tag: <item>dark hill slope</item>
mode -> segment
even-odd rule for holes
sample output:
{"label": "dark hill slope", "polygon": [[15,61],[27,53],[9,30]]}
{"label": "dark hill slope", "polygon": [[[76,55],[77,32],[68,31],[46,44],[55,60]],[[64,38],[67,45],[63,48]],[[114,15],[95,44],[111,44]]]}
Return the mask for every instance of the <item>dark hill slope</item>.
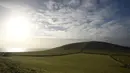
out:
{"label": "dark hill slope", "polygon": [[59,54],[57,55],[62,54],[69,54],[82,52],[87,53],[91,53],[106,54],[129,54],[130,52],[130,48],[129,47],[125,47],[109,43],[103,42],[91,41],[93,42],[82,42],[69,44],[59,47],[54,48],[49,50],[36,52],[32,52],[18,53],[16,54],[23,55],[56,55]]}
{"label": "dark hill slope", "polygon": [[86,42],[74,43],[66,45],[59,47],[60,48],[64,48],[64,50],[68,50],[72,49],[75,50],[80,50],[82,52],[99,53],[115,53],[113,54],[120,53],[130,53],[130,48],[128,47],[126,47],[118,45],[105,42],[92,41],[90,42]]}
{"label": "dark hill slope", "polygon": [[105,52],[106,53],[119,53],[117,52],[122,53],[130,53],[130,48],[128,47],[126,47],[114,44],[103,42],[91,41],[93,42],[90,42],[86,43],[86,44],[82,50],[84,52],[90,52],[88,51],[93,52],[98,52],[101,53],[99,52],[103,53]]}

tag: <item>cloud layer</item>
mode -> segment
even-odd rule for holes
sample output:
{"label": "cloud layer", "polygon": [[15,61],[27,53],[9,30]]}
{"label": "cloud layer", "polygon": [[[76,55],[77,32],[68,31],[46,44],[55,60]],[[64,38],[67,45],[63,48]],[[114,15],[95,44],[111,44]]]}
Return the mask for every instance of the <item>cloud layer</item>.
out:
{"label": "cloud layer", "polygon": [[[128,15],[126,15],[125,11],[128,12],[129,12],[129,7],[126,6],[128,5],[121,6],[123,2],[125,3],[129,3],[122,0],[118,1],[119,0],[21,0],[23,1],[17,0],[9,1],[4,0],[6,1],[1,1],[1,5],[2,5],[13,10],[13,9],[25,12],[26,13],[29,15],[33,23],[37,26],[35,35],[37,36],[57,38],[68,39],[66,38],[73,39],[78,39],[95,40],[108,41],[120,44],[126,44],[126,41],[128,44],[128,40],[130,36],[130,30],[129,19]],[[122,41],[123,39],[123,43],[118,41]],[[123,7],[127,7],[128,9],[127,9]],[[15,1],[15,5],[14,6],[14,1]]]}

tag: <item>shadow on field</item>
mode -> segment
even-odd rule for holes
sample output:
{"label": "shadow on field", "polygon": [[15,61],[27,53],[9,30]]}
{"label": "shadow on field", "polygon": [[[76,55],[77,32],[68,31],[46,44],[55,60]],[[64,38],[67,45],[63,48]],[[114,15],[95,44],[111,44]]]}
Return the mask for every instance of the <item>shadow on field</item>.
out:
{"label": "shadow on field", "polygon": [[114,58],[111,54],[110,56],[111,58],[117,62],[123,65],[122,67],[121,65],[121,67],[130,69],[130,64],[128,64],[124,63],[121,59]]}

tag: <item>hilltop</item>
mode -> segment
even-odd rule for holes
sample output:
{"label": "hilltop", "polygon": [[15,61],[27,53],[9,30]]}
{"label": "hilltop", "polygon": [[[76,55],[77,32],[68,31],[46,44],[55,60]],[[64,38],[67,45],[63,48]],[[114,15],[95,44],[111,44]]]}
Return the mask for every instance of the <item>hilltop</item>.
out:
{"label": "hilltop", "polygon": [[93,53],[108,54],[128,54],[130,52],[130,48],[128,47],[126,47],[118,45],[105,42],[93,41],[89,42],[83,42],[73,43],[65,45],[58,47],[43,51],[31,52],[17,53],[14,54],[21,55],[57,55],[66,54],[81,53]]}

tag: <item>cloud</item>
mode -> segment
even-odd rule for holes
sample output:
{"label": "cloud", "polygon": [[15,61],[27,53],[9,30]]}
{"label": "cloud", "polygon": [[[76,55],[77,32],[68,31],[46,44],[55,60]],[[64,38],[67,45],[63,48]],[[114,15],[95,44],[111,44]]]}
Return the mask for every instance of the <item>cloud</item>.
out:
{"label": "cloud", "polygon": [[123,15],[122,11],[125,9],[121,9],[120,4],[118,1],[114,0],[115,1],[111,0],[30,0],[25,0],[23,1],[17,1],[19,2],[15,4],[16,6],[12,6],[12,10],[14,7],[20,6],[19,9],[20,10],[24,12],[28,12],[28,13],[32,19],[32,22],[36,25],[38,29],[37,28],[36,36],[40,36],[40,35],[49,37],[62,38],[80,39],[95,40],[106,40],[107,38],[107,41],[118,40],[128,39],[129,36],[130,38],[130,35],[129,17],[126,18],[121,16]]}

